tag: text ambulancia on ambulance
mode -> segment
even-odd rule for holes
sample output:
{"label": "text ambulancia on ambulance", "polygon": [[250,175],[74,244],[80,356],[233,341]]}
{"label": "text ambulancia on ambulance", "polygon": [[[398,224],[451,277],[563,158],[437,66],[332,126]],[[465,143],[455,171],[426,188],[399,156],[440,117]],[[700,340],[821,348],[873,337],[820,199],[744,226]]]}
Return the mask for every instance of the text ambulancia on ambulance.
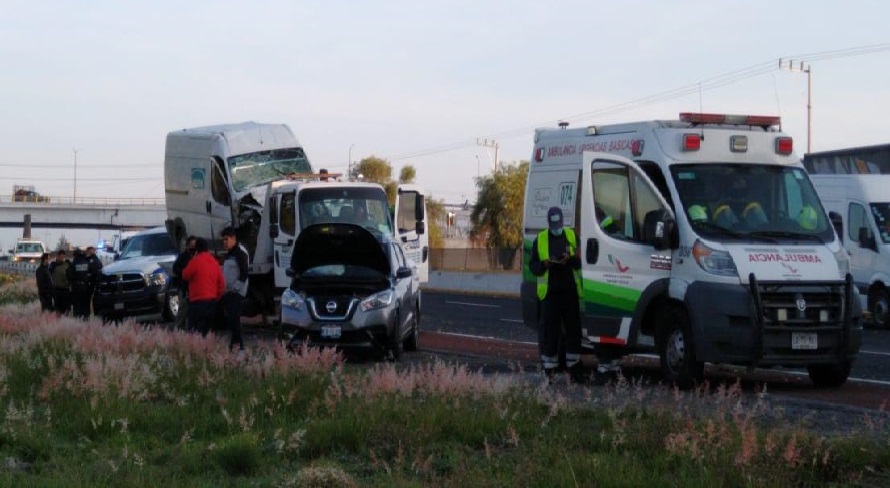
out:
{"label": "text ambulancia on ambulance", "polygon": [[563,211],[566,225],[575,229],[582,255],[582,328],[585,345],[604,358],[642,351],[658,351],[665,379],[685,389],[701,380],[705,361],[755,366],[805,366],[814,385],[839,386],[846,381],[861,344],[861,306],[849,272],[849,261],[799,159],[794,155],[792,138],[779,131],[779,117],[684,113],[677,120],[640,122],[572,129],[537,129],[524,203],[524,271],[521,289],[524,323],[536,328],[538,317],[536,278],[527,269],[533,239],[546,225],[547,208],[558,205]]}

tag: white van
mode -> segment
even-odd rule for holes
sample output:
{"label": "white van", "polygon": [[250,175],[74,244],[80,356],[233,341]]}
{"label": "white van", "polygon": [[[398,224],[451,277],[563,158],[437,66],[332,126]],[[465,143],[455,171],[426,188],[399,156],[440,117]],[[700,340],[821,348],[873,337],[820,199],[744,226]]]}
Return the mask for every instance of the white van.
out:
{"label": "white van", "polygon": [[[524,323],[537,327],[536,278],[527,271],[532,241],[545,228],[548,207],[561,207],[566,225],[575,228],[582,259],[582,328],[585,342],[598,354],[608,355],[657,350],[666,380],[686,389],[701,380],[705,361],[755,366],[805,366],[814,385],[835,386],[845,383],[861,343],[861,310],[849,270],[849,262],[799,159],[793,153],[793,139],[777,130],[779,117],[685,113],[678,120],[641,122],[579,128],[537,129],[524,203],[524,275],[521,290]],[[610,220],[614,223],[604,229],[600,225]]]}
{"label": "white van", "polygon": [[819,174],[809,175],[826,210],[837,213],[841,218],[836,223],[837,231],[850,257],[851,272],[861,298],[863,307],[871,312],[871,319],[874,325],[880,327],[888,327],[888,288],[890,284],[890,174]]}

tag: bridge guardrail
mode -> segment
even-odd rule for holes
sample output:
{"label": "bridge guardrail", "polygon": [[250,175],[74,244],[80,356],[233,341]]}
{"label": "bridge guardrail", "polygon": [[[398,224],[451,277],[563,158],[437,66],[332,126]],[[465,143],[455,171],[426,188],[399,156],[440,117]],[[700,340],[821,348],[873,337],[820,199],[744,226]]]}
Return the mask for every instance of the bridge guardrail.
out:
{"label": "bridge guardrail", "polygon": [[29,274],[34,275],[36,269],[39,265],[39,263],[20,262],[7,260],[5,261],[0,261],[0,273],[27,275]]}

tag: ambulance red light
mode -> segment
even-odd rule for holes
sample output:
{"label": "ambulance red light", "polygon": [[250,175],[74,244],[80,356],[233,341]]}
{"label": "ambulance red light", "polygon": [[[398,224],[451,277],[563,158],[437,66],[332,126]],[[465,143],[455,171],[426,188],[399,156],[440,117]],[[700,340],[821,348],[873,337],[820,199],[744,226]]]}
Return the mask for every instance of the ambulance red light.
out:
{"label": "ambulance red light", "polygon": [[793,151],[793,139],[790,137],[777,137],[776,140],[776,151],[778,154],[787,155],[791,154]]}
{"label": "ambulance red light", "polygon": [[683,135],[683,151],[696,151],[700,149],[701,145],[701,136],[698,134],[694,134],[688,133]]}
{"label": "ambulance red light", "polygon": [[696,125],[707,124],[746,125],[750,126],[765,127],[778,126],[781,122],[780,117],[776,116],[740,115],[718,114],[698,113],[680,113],[679,117],[681,121]]}
{"label": "ambulance red light", "polygon": [[536,148],[534,158],[536,163],[537,162],[542,162],[544,158],[544,148]]}
{"label": "ambulance red light", "polygon": [[641,156],[643,151],[644,144],[644,140],[638,139],[639,140],[634,140],[632,143],[632,155],[635,156]]}

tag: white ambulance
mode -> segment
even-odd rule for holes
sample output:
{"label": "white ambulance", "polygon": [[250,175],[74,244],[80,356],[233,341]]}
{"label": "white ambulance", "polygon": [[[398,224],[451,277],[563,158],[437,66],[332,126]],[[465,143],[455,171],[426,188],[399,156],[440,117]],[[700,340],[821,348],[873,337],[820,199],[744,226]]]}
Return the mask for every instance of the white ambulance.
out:
{"label": "white ambulance", "polygon": [[606,356],[656,350],[667,381],[687,389],[702,379],[704,362],[741,364],[751,366],[802,366],[817,386],[838,386],[845,383],[861,343],[861,310],[846,255],[798,157],[794,156],[792,138],[779,131],[779,117],[683,113],[678,120],[641,122],[579,128],[537,129],[524,202],[524,274],[521,289],[524,323],[535,328],[538,318],[536,279],[527,269],[533,240],[545,228],[548,207],[562,208],[566,225],[575,228],[582,260],[582,329],[585,341],[597,355]]}
{"label": "white ambulance", "polygon": [[890,174],[812,174],[810,177],[827,211],[838,214],[837,231],[850,257],[851,273],[859,291],[863,308],[870,311],[872,323],[878,327],[884,328],[888,326],[888,290],[890,286]]}

